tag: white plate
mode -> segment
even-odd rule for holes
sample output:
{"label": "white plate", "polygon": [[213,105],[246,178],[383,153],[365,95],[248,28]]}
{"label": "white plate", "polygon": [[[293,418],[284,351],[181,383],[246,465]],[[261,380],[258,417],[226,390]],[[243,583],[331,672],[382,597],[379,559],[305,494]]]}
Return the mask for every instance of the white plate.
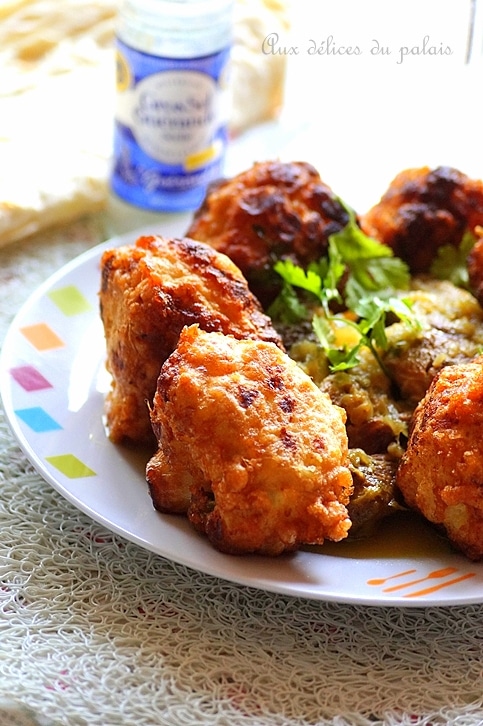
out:
{"label": "white plate", "polygon": [[455,552],[427,526],[407,517],[387,521],[376,537],[364,543],[329,544],[273,559],[256,556],[235,557],[218,553],[182,517],[160,514],[153,509],[144,476],[145,453],[132,454],[108,441],[103,423],[103,401],[110,382],[104,368],[105,350],[103,331],[98,312],[99,264],[102,249],[134,240],[139,234],[132,232],[88,251],[56,273],[32,295],[14,320],[7,335],[0,360],[1,394],[9,423],[23,451],[41,475],[70,502],[110,530],[166,558],[235,583],[304,598],[373,605],[424,606],[483,602],[483,564],[474,564]]}

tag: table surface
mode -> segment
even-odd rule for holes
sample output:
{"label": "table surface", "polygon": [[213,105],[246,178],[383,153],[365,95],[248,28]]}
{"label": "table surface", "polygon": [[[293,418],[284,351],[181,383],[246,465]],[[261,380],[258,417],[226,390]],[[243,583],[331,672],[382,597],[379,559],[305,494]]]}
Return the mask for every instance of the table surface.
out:
{"label": "table surface", "polygon": [[[228,583],[161,558],[101,527],[59,495],[35,472],[17,446],[0,411],[0,724],[132,725],[179,724],[333,726],[373,726],[377,724],[458,724],[470,726],[483,723],[483,604],[442,608],[365,607],[292,598]],[[452,163],[468,173],[483,176],[480,136],[481,106],[475,86],[482,69],[449,63],[443,75],[421,62],[407,69],[372,67],[305,56],[296,56],[290,70],[286,108],[278,121],[248,133],[232,145],[228,161],[229,173],[260,157],[303,158],[316,164],[327,182],[359,210],[376,200],[395,172],[414,164]],[[159,227],[163,217],[135,211],[112,198],[108,211],[44,233],[0,250],[0,341],[21,304],[40,283],[65,263],[113,234],[151,223]],[[303,75],[311,84],[297,82]]]}

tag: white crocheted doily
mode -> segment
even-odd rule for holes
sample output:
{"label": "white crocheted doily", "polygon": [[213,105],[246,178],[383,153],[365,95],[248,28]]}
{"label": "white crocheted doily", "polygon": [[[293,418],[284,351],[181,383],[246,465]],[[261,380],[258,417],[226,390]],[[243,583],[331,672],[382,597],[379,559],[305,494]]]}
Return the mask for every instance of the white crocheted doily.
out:
{"label": "white crocheted doily", "polygon": [[[231,584],[171,563],[105,530],[71,505],[38,476],[17,447],[2,416],[0,423],[0,723],[6,726],[63,725],[74,726],[198,726],[209,723],[218,726],[372,726],[385,724],[479,726],[483,723],[483,606],[407,609],[353,606],[296,599]],[[102,237],[102,228],[91,220],[2,251],[0,259],[1,340],[11,317],[29,293],[51,272]]]}

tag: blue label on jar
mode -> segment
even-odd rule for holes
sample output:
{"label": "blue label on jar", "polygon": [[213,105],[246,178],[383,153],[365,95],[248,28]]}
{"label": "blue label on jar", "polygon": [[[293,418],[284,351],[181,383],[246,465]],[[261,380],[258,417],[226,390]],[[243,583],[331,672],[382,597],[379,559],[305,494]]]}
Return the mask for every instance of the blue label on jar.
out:
{"label": "blue label on jar", "polygon": [[125,200],[149,209],[170,211],[196,208],[201,202],[209,184],[221,175],[227,137],[226,72],[229,48],[207,57],[192,59],[165,59],[135,50],[118,40],[117,51],[117,102],[114,137],[114,161],[111,182],[113,190]]}

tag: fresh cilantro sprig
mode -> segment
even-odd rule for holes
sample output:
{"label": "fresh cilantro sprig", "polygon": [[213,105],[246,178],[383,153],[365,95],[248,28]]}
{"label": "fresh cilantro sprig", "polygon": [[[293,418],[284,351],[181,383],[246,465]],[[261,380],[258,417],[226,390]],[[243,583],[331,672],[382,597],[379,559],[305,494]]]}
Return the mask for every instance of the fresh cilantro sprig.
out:
{"label": "fresh cilantro sprig", "polygon": [[[359,352],[362,346],[368,347],[384,370],[379,351],[387,349],[388,344],[385,330],[388,314],[392,314],[408,325],[418,325],[407,301],[394,295],[395,291],[408,289],[410,277],[407,265],[394,255],[390,248],[365,235],[358,225],[353,211],[346,207],[349,214],[349,221],[343,229],[329,237],[327,256],[309,265],[306,270],[288,260],[276,262],[274,269],[283,279],[282,291],[269,310],[271,316],[287,323],[309,318],[309,309],[296,293],[296,289],[303,290],[319,303],[321,311],[313,315],[312,326],[318,340],[326,354],[332,371],[353,368],[359,361]],[[337,346],[336,331],[341,325],[355,328],[357,341],[354,345]],[[341,314],[333,314],[330,307],[334,301],[354,314],[355,321]]]}
{"label": "fresh cilantro sprig", "polygon": [[470,289],[467,264],[467,258],[469,253],[476,242],[476,238],[470,230],[466,230],[458,247],[449,244],[440,246],[437,250],[435,258],[430,268],[430,273],[435,277],[442,280],[450,280],[454,285],[466,289]]}
{"label": "fresh cilantro sprig", "polygon": [[[363,335],[361,334],[357,343],[350,347],[345,346],[339,347],[335,347],[335,332],[332,324],[337,316],[333,316],[330,320],[326,316],[315,314],[312,319],[312,327],[319,343],[325,352],[329,363],[329,367],[332,372],[343,370],[347,370],[355,366],[359,361],[358,353],[365,340]],[[354,324],[344,320],[344,324],[351,326]]]}
{"label": "fresh cilantro sprig", "polygon": [[352,310],[358,299],[373,294],[389,293],[394,290],[407,289],[409,285],[410,275],[408,266],[399,258],[395,257],[391,248],[373,239],[364,233],[357,223],[354,211],[342,203],[349,215],[349,221],[342,230],[330,236],[328,245],[336,247],[341,263],[345,265],[348,275],[345,287],[345,301],[348,308]]}

